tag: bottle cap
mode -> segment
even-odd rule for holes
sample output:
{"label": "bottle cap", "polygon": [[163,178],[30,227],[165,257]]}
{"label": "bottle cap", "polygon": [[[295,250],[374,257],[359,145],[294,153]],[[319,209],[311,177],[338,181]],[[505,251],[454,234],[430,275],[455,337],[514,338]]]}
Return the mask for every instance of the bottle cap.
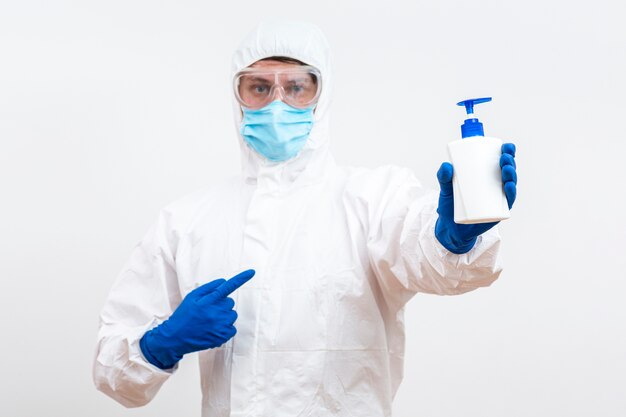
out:
{"label": "bottle cap", "polygon": [[468,117],[461,126],[462,138],[477,136],[484,136],[484,132],[483,125],[478,119],[474,117],[474,105],[475,105],[491,101],[493,99],[490,97],[486,97],[480,98],[467,99],[456,104],[465,107]]}

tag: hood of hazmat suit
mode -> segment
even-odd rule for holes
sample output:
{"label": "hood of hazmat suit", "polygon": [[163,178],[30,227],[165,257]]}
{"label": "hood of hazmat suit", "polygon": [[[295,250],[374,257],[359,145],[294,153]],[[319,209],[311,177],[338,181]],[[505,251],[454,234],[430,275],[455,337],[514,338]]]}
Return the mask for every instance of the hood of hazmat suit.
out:
{"label": "hood of hazmat suit", "polygon": [[[102,310],[93,373],[97,388],[130,408],[148,403],[176,369],[160,370],[145,360],[137,343],[144,333],[168,318],[190,290],[214,279],[230,277],[249,267],[257,271],[255,277],[232,294],[238,314],[236,335],[222,346],[198,353],[203,396],[202,415],[206,417],[391,416],[392,401],[402,378],[404,355],[404,305],[417,292],[452,295],[490,285],[499,275],[499,237],[494,229],[480,236],[472,251],[459,255],[448,252],[434,237],[437,193],[424,190],[409,170],[387,165],[373,170],[338,167],[330,155],[328,122],[332,81],[328,43],[318,27],[304,22],[264,22],[243,41],[233,58],[233,74],[258,60],[273,56],[291,57],[319,69],[323,88],[314,115],[315,121],[305,146],[295,158],[282,162],[269,162],[248,147],[240,135],[243,174],[184,197],[165,207],[143,239],[138,243],[116,281]],[[233,99],[237,132],[241,123],[241,108]]]}

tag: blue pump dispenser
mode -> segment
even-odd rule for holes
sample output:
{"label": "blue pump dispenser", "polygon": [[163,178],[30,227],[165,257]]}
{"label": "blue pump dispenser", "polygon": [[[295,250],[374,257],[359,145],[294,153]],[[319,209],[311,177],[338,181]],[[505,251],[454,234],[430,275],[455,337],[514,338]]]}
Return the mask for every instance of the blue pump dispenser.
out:
{"label": "blue pump dispenser", "polygon": [[464,106],[466,110],[468,117],[461,126],[462,138],[466,138],[476,136],[484,136],[483,124],[477,118],[473,117],[474,113],[473,109],[475,105],[491,101],[493,99],[490,97],[483,98],[479,98],[467,99],[456,104],[459,106]]}

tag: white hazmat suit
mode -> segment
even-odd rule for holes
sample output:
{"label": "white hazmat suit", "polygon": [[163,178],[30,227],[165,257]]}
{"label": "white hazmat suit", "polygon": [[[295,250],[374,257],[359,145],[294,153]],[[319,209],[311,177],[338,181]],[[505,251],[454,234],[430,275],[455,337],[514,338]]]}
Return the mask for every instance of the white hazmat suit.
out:
{"label": "white hazmat suit", "polygon": [[[242,175],[182,198],[161,210],[158,220],[136,247],[112,289],[103,309],[93,373],[97,388],[130,408],[148,403],[174,371],[161,371],[144,359],[138,343],[144,333],[169,317],[187,293],[197,286],[221,277],[226,278],[251,267],[257,275],[233,294],[238,315],[236,336],[221,347],[199,352],[203,400],[203,417],[390,416],[393,399],[402,378],[404,351],[403,305],[416,293],[459,294],[492,284],[501,271],[498,262],[499,238],[495,228],[480,236],[473,250],[460,256],[449,252],[435,239],[437,193],[425,191],[409,170],[388,166],[373,170],[338,167],[329,152],[328,113],[332,80],[328,43],[318,28],[305,23],[284,22],[259,25],[244,41],[233,57],[233,74],[260,59],[272,56],[292,57],[320,69],[324,87],[315,111],[315,122],[306,145],[296,158],[282,163],[269,163],[240,140],[243,166]],[[234,108],[237,127],[241,122],[241,109]]]}

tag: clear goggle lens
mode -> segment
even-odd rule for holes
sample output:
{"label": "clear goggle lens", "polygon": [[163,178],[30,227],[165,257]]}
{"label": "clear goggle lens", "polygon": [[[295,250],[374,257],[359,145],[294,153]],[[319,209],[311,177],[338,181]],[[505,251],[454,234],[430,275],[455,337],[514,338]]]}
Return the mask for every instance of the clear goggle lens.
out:
{"label": "clear goggle lens", "polygon": [[247,68],[237,73],[234,80],[234,86],[237,99],[242,106],[251,109],[259,109],[269,104],[276,99],[280,99],[289,105],[298,108],[306,108],[316,103],[321,90],[321,77],[319,71],[313,67],[307,66],[302,66],[286,70],[266,70],[251,68]]}

